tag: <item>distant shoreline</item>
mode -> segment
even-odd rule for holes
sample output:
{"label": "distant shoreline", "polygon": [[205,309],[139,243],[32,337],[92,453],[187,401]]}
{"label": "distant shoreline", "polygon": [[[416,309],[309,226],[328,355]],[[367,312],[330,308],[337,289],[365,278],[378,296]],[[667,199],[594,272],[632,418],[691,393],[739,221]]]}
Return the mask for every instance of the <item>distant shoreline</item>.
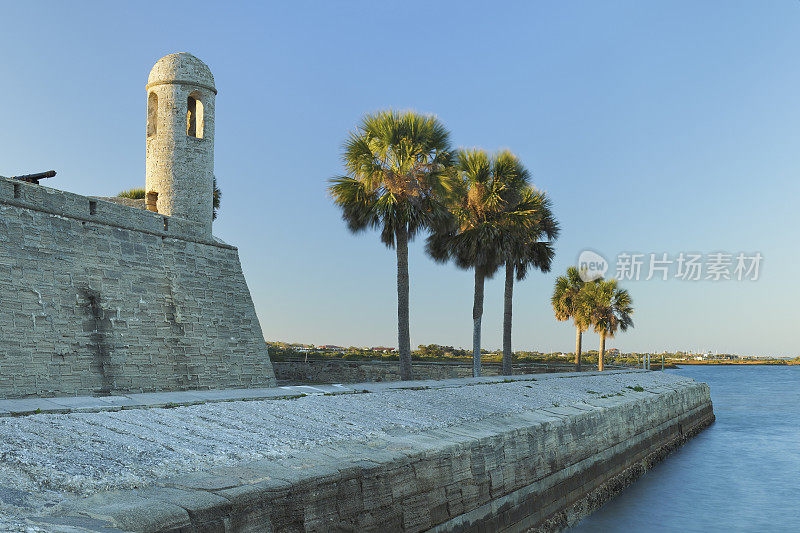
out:
{"label": "distant shoreline", "polygon": [[739,362],[726,361],[724,362],[698,362],[674,361],[673,364],[679,367],[683,365],[700,366],[789,366],[798,365],[799,363],[791,361],[781,362],[770,361],[764,362],[753,361]]}

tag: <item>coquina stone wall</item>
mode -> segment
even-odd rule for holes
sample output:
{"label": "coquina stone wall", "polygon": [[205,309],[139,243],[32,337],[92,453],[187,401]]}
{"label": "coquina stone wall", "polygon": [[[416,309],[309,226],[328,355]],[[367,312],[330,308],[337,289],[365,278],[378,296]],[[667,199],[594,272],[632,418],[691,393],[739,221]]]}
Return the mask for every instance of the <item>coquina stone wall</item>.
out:
{"label": "coquina stone wall", "polygon": [[[349,383],[395,381],[401,380],[399,361],[357,361],[338,359],[319,359],[272,361],[276,379],[281,382],[300,383]],[[413,361],[412,366],[414,380],[436,380],[471,377],[473,369],[472,363],[452,362],[423,362]],[[570,372],[574,370],[574,364],[562,363],[536,364],[520,363],[514,365],[514,374],[519,375],[550,372]],[[483,376],[502,376],[502,365],[498,363],[489,363],[483,362],[481,371]],[[586,364],[582,366],[583,371],[595,370],[593,366]]]}
{"label": "coquina stone wall", "polygon": [[170,390],[274,385],[274,376],[261,330],[239,261],[237,249],[213,238],[199,226],[189,221],[9,179],[0,179],[0,390],[0,398]]}

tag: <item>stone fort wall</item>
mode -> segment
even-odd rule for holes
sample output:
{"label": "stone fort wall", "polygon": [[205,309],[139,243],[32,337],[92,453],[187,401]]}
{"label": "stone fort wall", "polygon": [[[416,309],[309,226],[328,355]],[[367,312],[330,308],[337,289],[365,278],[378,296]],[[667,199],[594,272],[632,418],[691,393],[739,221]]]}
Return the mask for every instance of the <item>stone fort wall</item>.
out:
{"label": "stone fort wall", "polygon": [[275,380],[267,349],[235,248],[213,238],[191,221],[0,177],[0,398],[95,394],[232,387],[272,386]]}
{"label": "stone fort wall", "polygon": [[[274,360],[272,364],[277,380],[282,382],[301,383],[354,383],[396,381],[402,380],[398,361],[360,361],[337,359],[291,359],[289,360]],[[413,380],[439,380],[472,377],[473,367],[471,362],[425,362],[412,360]],[[514,363],[514,374],[519,375],[554,372],[571,372],[575,369],[573,363]],[[502,375],[502,363],[483,362],[481,373],[485,377]],[[595,370],[591,366],[584,364],[582,368],[585,372]]]}

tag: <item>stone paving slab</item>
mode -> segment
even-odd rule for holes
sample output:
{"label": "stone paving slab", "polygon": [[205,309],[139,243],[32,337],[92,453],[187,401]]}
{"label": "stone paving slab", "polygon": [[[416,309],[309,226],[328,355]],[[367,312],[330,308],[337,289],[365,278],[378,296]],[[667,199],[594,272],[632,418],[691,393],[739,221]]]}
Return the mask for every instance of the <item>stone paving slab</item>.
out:
{"label": "stone paving slab", "polygon": [[70,410],[91,410],[95,409],[99,410],[108,407],[109,404],[103,401],[103,398],[99,397],[94,397],[80,396],[78,397],[65,397],[48,399],[48,402],[58,405]]}
{"label": "stone paving slab", "polygon": [[592,371],[470,378],[454,378],[442,380],[425,380],[348,384],[324,384],[283,386],[268,388],[201,390],[166,392],[136,393],[108,396],[80,396],[45,398],[32,398],[0,400],[0,417],[17,416],[46,413],[61,414],[76,412],[97,412],[130,409],[176,407],[228,401],[251,401],[273,399],[287,399],[318,395],[331,395],[402,390],[442,389],[494,383],[505,383],[523,381],[544,381],[554,379],[647,372],[637,369],[608,370],[602,373]]}
{"label": "stone paving slab", "polygon": [[40,517],[36,519],[37,527],[32,526],[28,526],[23,530],[27,533],[38,533],[44,531],[51,531],[59,533],[82,533],[86,532],[97,533],[124,533],[124,530],[113,527],[108,521],[79,516],[67,516],[63,517]]}
{"label": "stone paving slab", "polygon": [[208,402],[219,401],[227,401],[248,400],[286,397],[287,395],[281,388],[236,389],[207,390],[199,391],[193,391],[193,395],[202,398]]}
{"label": "stone paving slab", "polygon": [[32,399],[0,400],[0,412],[7,412],[11,416],[16,416],[36,413],[39,412],[62,413],[69,412],[69,408],[53,402],[48,399],[31,398]]}
{"label": "stone paving slab", "polygon": [[194,391],[180,391],[176,392],[159,392],[130,394],[126,396],[135,402],[151,407],[160,407],[168,405],[188,405],[200,403],[204,403],[203,399],[195,394]]}

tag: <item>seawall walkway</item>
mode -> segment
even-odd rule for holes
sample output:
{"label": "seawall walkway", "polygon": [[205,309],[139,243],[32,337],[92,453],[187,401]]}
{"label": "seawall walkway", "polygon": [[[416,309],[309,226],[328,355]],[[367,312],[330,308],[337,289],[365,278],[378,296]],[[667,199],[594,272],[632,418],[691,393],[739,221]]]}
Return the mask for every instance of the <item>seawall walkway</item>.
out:
{"label": "seawall walkway", "polygon": [[588,513],[640,474],[651,463],[714,420],[707,386],[673,374],[623,370],[611,371],[429,381],[128,395],[124,397],[14,400],[0,405],[5,414],[0,421],[0,530],[47,531],[291,531],[373,530],[440,531],[558,529]]}

